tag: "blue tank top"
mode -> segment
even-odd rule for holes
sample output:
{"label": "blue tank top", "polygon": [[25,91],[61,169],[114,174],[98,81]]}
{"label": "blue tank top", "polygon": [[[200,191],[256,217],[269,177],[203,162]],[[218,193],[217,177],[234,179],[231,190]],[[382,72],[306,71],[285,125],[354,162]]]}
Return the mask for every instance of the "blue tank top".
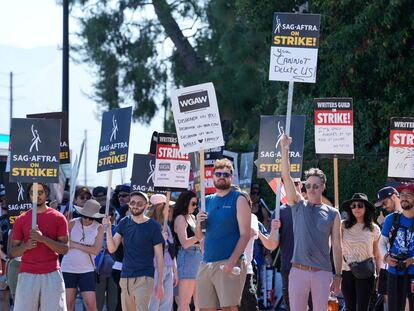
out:
{"label": "blue tank top", "polygon": [[237,200],[240,194],[239,192],[233,190],[223,197],[214,194],[206,197],[206,211],[208,214],[204,244],[204,250],[203,261],[207,263],[210,262],[216,262],[222,260],[226,260],[231,256],[240,237],[239,227],[237,220]]}

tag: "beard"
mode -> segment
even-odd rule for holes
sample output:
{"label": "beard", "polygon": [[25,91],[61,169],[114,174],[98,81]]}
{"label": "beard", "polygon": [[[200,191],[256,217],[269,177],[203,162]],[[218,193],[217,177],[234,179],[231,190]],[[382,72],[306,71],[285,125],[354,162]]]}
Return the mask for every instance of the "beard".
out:
{"label": "beard", "polygon": [[231,185],[231,184],[230,180],[228,183],[226,180],[223,182],[219,182],[219,179],[218,181],[214,181],[214,185],[216,189],[222,190],[226,190],[230,189]]}
{"label": "beard", "polygon": [[402,201],[401,204],[401,208],[404,210],[409,210],[413,208],[413,206],[411,203],[410,205],[408,201]]}
{"label": "beard", "polygon": [[139,209],[132,209],[131,207],[130,211],[133,216],[139,216],[144,213],[145,208]]}

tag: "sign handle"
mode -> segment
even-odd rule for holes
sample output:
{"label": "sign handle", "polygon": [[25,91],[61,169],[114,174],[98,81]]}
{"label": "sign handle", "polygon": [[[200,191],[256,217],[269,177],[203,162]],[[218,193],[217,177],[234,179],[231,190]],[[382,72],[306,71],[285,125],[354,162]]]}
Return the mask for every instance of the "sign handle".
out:
{"label": "sign handle", "polygon": [[338,178],[338,158],[336,157],[335,156],[333,160],[334,168],[334,200],[335,208],[339,209],[339,195]]}
{"label": "sign handle", "polygon": [[[288,137],[290,135],[291,113],[292,109],[293,93],[294,85],[294,81],[289,81],[288,92],[287,111],[286,118],[285,133]],[[282,181],[281,178],[277,178],[277,190],[276,194],[275,215],[275,219],[279,219],[280,217],[280,209],[281,189],[281,185]],[[279,232],[275,231],[274,238],[277,242],[279,239]]]}
{"label": "sign handle", "polygon": [[163,230],[166,231],[168,226],[168,223],[169,207],[171,195],[171,193],[172,192],[168,191],[166,193],[166,203],[164,207],[163,213],[164,219]]}
{"label": "sign handle", "polygon": [[106,201],[105,214],[107,216],[109,215],[109,211],[111,195],[111,193],[112,177],[113,171],[111,170],[108,171],[107,189]]}
{"label": "sign handle", "polygon": [[[201,211],[204,212],[206,211],[205,204],[205,168],[204,161],[205,163],[204,156],[204,150],[200,150],[199,152],[200,160],[200,195],[201,207]],[[206,223],[202,221],[201,226],[202,232],[205,232],[206,230]]]}
{"label": "sign handle", "polygon": [[32,204],[32,229],[36,229],[37,225],[37,206],[38,188],[38,184],[39,183],[35,182],[32,187],[33,195],[32,194],[33,199]]}

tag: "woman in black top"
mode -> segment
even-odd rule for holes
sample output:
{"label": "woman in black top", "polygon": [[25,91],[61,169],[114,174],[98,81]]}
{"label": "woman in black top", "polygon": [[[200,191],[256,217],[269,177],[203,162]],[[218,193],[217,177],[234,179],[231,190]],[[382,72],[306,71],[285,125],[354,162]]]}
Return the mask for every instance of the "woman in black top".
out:
{"label": "woman in black top", "polygon": [[196,310],[198,310],[195,299],[196,283],[196,278],[199,265],[202,259],[202,256],[200,246],[200,241],[196,238],[195,233],[196,220],[193,214],[197,207],[198,201],[196,194],[190,191],[186,191],[181,193],[177,200],[173,210],[173,224],[175,239],[179,247],[177,259],[178,272],[179,282],[178,311],[187,311],[191,302],[191,298],[193,297]]}

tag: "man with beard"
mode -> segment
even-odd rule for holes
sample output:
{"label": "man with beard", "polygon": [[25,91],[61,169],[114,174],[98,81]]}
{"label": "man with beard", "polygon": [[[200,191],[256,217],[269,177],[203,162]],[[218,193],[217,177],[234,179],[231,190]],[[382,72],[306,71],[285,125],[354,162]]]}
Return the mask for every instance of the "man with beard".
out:
{"label": "man with beard", "polygon": [[[215,161],[213,179],[216,193],[206,197],[206,212],[200,212],[197,216],[196,236],[200,240],[204,239],[204,248],[203,261],[199,268],[197,278],[197,302],[200,310],[209,311],[219,309],[226,311],[235,311],[240,303],[246,276],[246,265],[243,254],[250,237],[251,210],[246,198],[237,191],[231,189],[233,178],[233,165],[227,158]],[[206,232],[204,238],[201,228],[202,221],[206,221]]]}
{"label": "man with beard", "polygon": [[[129,208],[131,215],[123,218],[118,225],[115,235],[112,236],[110,216],[106,217],[102,223],[106,225],[107,245],[109,252],[114,253],[122,242],[124,250],[124,255],[120,281],[122,309],[125,311],[148,310],[153,289],[154,277],[154,254],[155,254],[157,270],[158,275],[163,275],[163,251],[162,244],[165,242],[161,232],[161,226],[154,220],[144,215],[144,212],[148,206],[149,201],[148,197],[145,193],[136,191],[130,194]],[[162,282],[162,278],[158,278],[155,294],[158,300],[162,297],[164,292]]]}
{"label": "man with beard", "polygon": [[[27,211],[18,217],[14,224],[11,242],[10,254],[12,258],[22,256],[22,261],[20,266],[14,306],[14,311],[42,310],[49,311],[66,310],[65,286],[61,272],[58,258],[58,254],[66,254],[68,251],[68,224],[64,216],[59,212],[54,209],[47,206],[46,201],[50,192],[49,188],[46,184],[38,183],[37,200],[37,228],[33,230],[31,226],[32,218],[32,210]],[[33,183],[28,186],[28,192],[33,203]]]}
{"label": "man with beard", "polygon": [[414,267],[414,201],[414,183],[396,188],[400,195],[400,202],[403,213],[395,212],[387,216],[384,222],[381,234],[381,241],[380,245],[382,252],[386,254],[383,261],[388,265],[388,278],[387,282],[388,306],[388,310],[404,310],[406,302],[406,298],[408,298],[410,311],[414,311],[414,295],[413,291]]}
{"label": "man with beard", "polygon": [[[305,200],[301,194],[295,187],[294,182],[290,174],[289,147],[292,141],[290,137],[283,135],[280,144],[282,151],[281,161],[282,171],[282,177],[286,191],[287,203],[291,208],[293,223],[294,245],[292,259],[292,265],[289,276],[289,293],[290,311],[307,310],[309,292],[311,292],[314,310],[326,310],[330,293],[337,295],[340,289],[341,282],[342,262],[341,227],[339,212],[334,208],[323,203],[323,193],[326,188],[326,176],[319,168],[312,168],[305,172],[306,183],[305,184],[307,199]],[[332,275],[332,267],[330,255],[330,246],[332,246],[335,276]]]}
{"label": "man with beard", "polygon": [[[375,204],[376,207],[381,207],[387,211],[388,213],[401,212],[401,205],[398,191],[393,187],[387,186],[380,189],[377,193],[377,201]],[[379,275],[378,284],[378,293],[383,295],[384,299],[384,306],[388,305],[387,286],[387,267],[385,263],[382,263]],[[380,246],[380,250],[382,258],[387,254],[385,251],[383,254],[382,250],[387,250],[389,245],[385,244],[385,245]],[[377,219],[377,222],[381,225],[379,218],[385,219],[383,215],[382,216],[383,211],[381,209],[380,215]],[[386,241],[381,238],[380,243]]]}

